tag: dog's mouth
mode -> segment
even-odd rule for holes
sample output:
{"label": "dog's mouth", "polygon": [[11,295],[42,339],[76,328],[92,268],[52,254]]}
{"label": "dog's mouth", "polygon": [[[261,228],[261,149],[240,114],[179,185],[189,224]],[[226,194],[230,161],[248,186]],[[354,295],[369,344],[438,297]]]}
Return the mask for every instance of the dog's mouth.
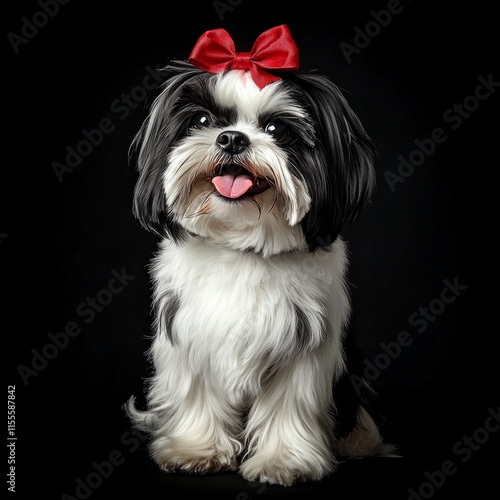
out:
{"label": "dog's mouth", "polygon": [[247,196],[254,196],[263,192],[271,187],[268,179],[263,177],[259,177],[243,167],[234,163],[223,166],[217,170],[211,180],[217,192],[225,198],[234,199],[238,199]]}

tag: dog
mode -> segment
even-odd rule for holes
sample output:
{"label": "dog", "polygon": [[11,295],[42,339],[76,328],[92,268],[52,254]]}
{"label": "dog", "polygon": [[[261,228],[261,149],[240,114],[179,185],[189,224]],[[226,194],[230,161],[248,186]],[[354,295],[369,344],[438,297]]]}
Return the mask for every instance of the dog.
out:
{"label": "dog", "polygon": [[251,52],[237,52],[229,34],[223,29],[209,30],[200,37],[187,61],[174,59],[163,71],[167,77],[132,145],[139,170],[132,209],[139,222],[162,240],[149,268],[154,288],[155,333],[149,353],[154,372],[147,384],[147,408],[141,410],[132,396],[125,407],[135,426],[149,433],[151,457],[165,470],[209,473],[236,469],[246,480],[288,486],[300,481],[316,481],[335,471],[339,458],[391,454],[395,447],[382,441],[379,418],[370,412],[370,401],[377,401],[368,383],[354,391],[349,379],[351,343],[347,330],[350,308],[347,280],[348,252],[340,233],[345,224],[354,220],[372,197],[376,186],[377,150],[339,89],[325,76],[298,70],[298,50],[286,24],[268,30],[258,37]]}

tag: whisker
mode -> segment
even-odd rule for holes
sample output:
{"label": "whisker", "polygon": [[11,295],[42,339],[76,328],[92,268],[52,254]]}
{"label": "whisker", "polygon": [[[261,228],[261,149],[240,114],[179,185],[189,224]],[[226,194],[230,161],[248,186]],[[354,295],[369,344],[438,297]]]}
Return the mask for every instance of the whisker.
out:
{"label": "whisker", "polygon": [[199,162],[196,168],[191,174],[188,184],[189,188],[188,194],[191,194],[194,181],[198,174],[209,153],[209,151],[207,150],[200,161]]}
{"label": "whisker", "polygon": [[186,218],[193,218],[202,215],[206,215],[209,211],[209,206],[210,204],[208,203],[209,199],[213,192],[210,192],[205,198],[202,203],[200,209],[192,214],[188,215],[185,215]]}
{"label": "whisker", "polygon": [[276,205],[278,200],[282,194],[282,185],[280,176],[276,175],[271,165],[266,164],[267,169],[271,172],[272,177],[266,174],[265,177],[266,180],[273,189],[274,187],[274,194],[273,201],[270,207],[266,213],[269,214],[273,209]]}
{"label": "whisker", "polygon": [[271,172],[271,176],[267,175],[267,173],[265,173],[265,178],[268,183],[274,188],[277,193],[277,196],[280,196],[282,192],[282,185],[280,176],[276,175],[271,165],[267,164],[266,163],[267,170]]}
{"label": "whisker", "polygon": [[227,156],[223,151],[217,150],[215,152],[211,151],[213,156],[206,171],[206,175],[209,177],[214,175],[217,171],[217,170],[221,171],[225,163],[227,163]]}
{"label": "whisker", "polygon": [[266,213],[268,214],[272,211],[276,204],[278,199],[278,194],[276,190],[275,192],[272,205]]}
{"label": "whisker", "polygon": [[255,206],[257,207],[258,213],[258,219],[256,220],[260,220],[261,218],[262,212],[262,208],[259,202],[253,198],[250,198],[250,199]]}
{"label": "whisker", "polygon": [[[176,170],[175,174],[177,175],[178,171],[183,168],[184,165],[189,161],[190,157],[194,154],[196,154],[204,149],[204,147],[200,147],[196,149],[195,149],[190,156],[186,157],[186,158],[179,166]],[[186,170],[181,176],[181,178],[185,175],[189,173],[189,170]]]}

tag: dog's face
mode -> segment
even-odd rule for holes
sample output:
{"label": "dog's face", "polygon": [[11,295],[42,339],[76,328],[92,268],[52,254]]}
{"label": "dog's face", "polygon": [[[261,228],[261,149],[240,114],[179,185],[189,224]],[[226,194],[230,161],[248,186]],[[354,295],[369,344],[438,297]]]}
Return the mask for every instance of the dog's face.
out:
{"label": "dog's face", "polygon": [[259,89],[246,71],[238,70],[212,75],[179,61],[167,69],[168,78],[135,142],[139,148],[138,161],[140,176],[136,187],[134,205],[135,214],[146,227],[158,234],[179,241],[188,233],[208,238],[214,243],[240,250],[252,250],[266,256],[295,249],[308,250],[330,245],[338,235],[343,224],[353,219],[370,198],[375,184],[374,168],[375,150],[359,122],[336,87],[324,77],[294,74]]}

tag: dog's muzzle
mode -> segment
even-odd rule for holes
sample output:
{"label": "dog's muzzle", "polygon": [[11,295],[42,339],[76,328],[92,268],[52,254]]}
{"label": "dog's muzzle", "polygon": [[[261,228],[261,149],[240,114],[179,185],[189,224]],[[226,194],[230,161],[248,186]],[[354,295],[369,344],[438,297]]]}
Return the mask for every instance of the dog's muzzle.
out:
{"label": "dog's muzzle", "polygon": [[250,140],[246,135],[238,131],[224,131],[217,137],[216,142],[219,148],[231,158],[231,160],[218,166],[210,176],[213,185],[218,194],[225,198],[236,199],[246,196],[254,196],[267,190],[271,185],[268,178],[254,167],[246,164],[244,158],[244,154],[250,145]]}

